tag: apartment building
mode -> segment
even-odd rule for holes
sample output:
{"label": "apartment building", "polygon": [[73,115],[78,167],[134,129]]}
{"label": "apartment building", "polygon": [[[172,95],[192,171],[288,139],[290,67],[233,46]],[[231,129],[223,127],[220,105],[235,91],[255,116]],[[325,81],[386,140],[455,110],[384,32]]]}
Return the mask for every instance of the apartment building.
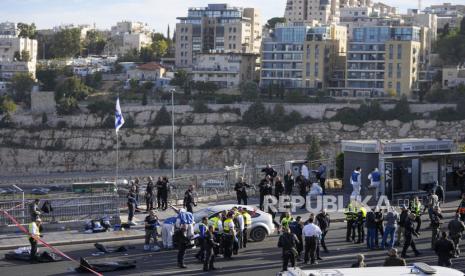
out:
{"label": "apartment building", "polygon": [[322,24],[338,23],[340,14],[339,13],[339,7],[340,5],[339,0],[287,0],[285,12],[284,16],[288,22],[293,23],[293,22],[304,23],[310,23],[314,21],[317,21]]}
{"label": "apartment building", "polygon": [[304,42],[303,69],[303,83],[305,88],[310,88],[325,89],[330,86],[337,85],[343,81],[345,63],[346,59],[347,33],[345,26],[329,25],[324,26],[318,26],[310,28],[307,32],[306,39]]}
{"label": "apartment building", "polygon": [[459,66],[449,67],[447,67],[443,68],[442,73],[442,88],[445,89],[454,88],[460,85],[465,85],[465,67],[460,65]]}
{"label": "apartment building", "polygon": [[117,22],[116,25],[111,27],[110,38],[107,46],[106,51],[112,54],[123,55],[132,50],[140,51],[144,47],[149,47],[152,43],[152,33],[146,23],[139,22],[125,21]]}
{"label": "apartment building", "polygon": [[[22,38],[11,35],[0,35],[0,79],[6,80],[9,79],[17,73],[30,73],[34,79],[35,78],[37,55],[37,40],[26,38]],[[26,56],[23,54],[28,54],[28,58],[26,61]]]}
{"label": "apartment building", "polygon": [[193,81],[209,82],[213,82],[220,88],[238,88],[242,82],[253,81],[256,79],[256,65],[259,54],[243,53],[235,53],[213,52],[211,53],[199,54],[193,67],[191,72]]}
{"label": "apartment building", "polygon": [[19,31],[17,28],[16,23],[12,22],[3,22],[1,23],[0,24],[0,36],[17,36],[19,35]]}
{"label": "apartment building", "polygon": [[409,97],[413,96],[416,89],[419,77],[420,59],[424,34],[428,29],[410,26],[377,26],[375,27],[367,27],[355,28],[352,39],[348,43],[346,74],[346,84],[340,95],[368,97],[385,96],[400,96],[405,95]]}
{"label": "apartment building", "polygon": [[450,28],[459,28],[462,20],[465,14],[465,5],[456,5],[449,3],[444,3],[437,5],[432,5],[424,9],[424,12],[430,14],[435,14],[437,17],[437,26],[438,30],[442,30],[447,23]]}
{"label": "apartment building", "polygon": [[111,35],[114,36],[126,34],[139,33],[150,33],[149,27],[147,23],[131,21],[120,21],[122,22],[117,22],[116,25],[111,27]]}
{"label": "apartment building", "polygon": [[299,88],[303,88],[303,63],[304,43],[307,37],[307,33],[311,27],[300,23],[287,23],[285,24],[277,24],[276,28],[269,38],[264,39],[262,44],[261,67],[260,87],[265,88],[274,85],[290,89]]}
{"label": "apartment building", "polygon": [[198,8],[189,8],[187,17],[178,17],[179,22],[176,25],[176,40],[175,63],[177,67],[192,67],[196,62],[196,58],[198,54],[214,51],[240,53],[259,53],[262,36],[262,30],[259,11],[254,8],[246,8],[232,7],[226,4],[210,4],[206,7]]}

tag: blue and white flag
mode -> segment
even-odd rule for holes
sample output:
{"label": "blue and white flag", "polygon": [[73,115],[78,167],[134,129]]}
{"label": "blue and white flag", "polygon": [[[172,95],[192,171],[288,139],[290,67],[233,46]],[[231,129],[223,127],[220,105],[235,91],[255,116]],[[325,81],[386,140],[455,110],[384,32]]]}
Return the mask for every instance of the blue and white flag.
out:
{"label": "blue and white flag", "polygon": [[122,127],[125,122],[122,114],[120,104],[119,99],[118,97],[116,103],[115,120],[115,128],[117,133],[121,127]]}

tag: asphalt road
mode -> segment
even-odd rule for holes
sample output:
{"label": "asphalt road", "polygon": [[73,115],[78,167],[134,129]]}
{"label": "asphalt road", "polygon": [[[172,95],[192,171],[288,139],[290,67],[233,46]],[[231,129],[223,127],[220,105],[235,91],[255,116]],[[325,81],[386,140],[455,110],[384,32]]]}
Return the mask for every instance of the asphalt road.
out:
{"label": "asphalt road", "polygon": [[[176,265],[176,250],[153,253],[147,253],[142,250],[142,240],[111,243],[114,245],[126,245],[132,248],[126,253],[107,254],[103,256],[91,256],[97,251],[92,244],[75,245],[58,247],[62,251],[77,259],[82,256],[86,257],[90,260],[137,260],[137,268],[116,273],[108,273],[104,275],[208,275],[202,271],[202,265],[198,263],[194,256],[197,250],[195,249],[188,251],[186,261],[187,269],[179,269]],[[221,269],[210,275],[274,275],[281,270],[281,250],[277,248],[278,235],[274,235],[259,243],[249,243],[247,248],[240,251],[239,255],[230,261],[218,260],[216,266]],[[387,253],[381,250],[369,251],[364,244],[353,244],[345,242],[345,234],[344,223],[334,223],[327,237],[327,244],[330,251],[329,254],[321,253],[324,260],[315,266],[303,266],[304,269],[325,268],[337,268],[348,267],[356,261],[356,255],[361,253],[365,255],[368,266],[381,266]],[[32,264],[5,260],[1,259],[0,264],[0,275],[74,275],[73,269],[77,266],[70,261],[42,264]],[[436,264],[437,259],[430,247],[430,240],[431,234],[429,230],[423,228],[422,235],[416,240],[419,250],[423,253],[420,257],[407,259],[407,263],[424,262],[432,265]],[[465,256],[454,260],[454,268],[465,272]],[[0,255],[3,256],[6,252],[0,250]],[[463,252],[465,250],[465,246],[461,246]],[[413,256],[412,252],[407,253]],[[302,266],[302,262],[297,265]]]}

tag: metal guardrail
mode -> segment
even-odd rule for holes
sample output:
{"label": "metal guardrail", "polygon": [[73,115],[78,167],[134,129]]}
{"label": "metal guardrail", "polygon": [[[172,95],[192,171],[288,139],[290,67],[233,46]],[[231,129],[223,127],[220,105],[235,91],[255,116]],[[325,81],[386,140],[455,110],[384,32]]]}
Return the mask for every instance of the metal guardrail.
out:
{"label": "metal guardrail", "polygon": [[[95,195],[84,197],[77,197],[61,198],[47,199],[51,204],[53,211],[47,214],[43,212],[40,217],[44,222],[59,222],[80,221],[88,219],[98,219],[104,217],[109,217],[114,222],[119,219],[119,200],[116,194]],[[23,205],[23,201],[16,201],[0,202],[0,209],[6,210],[21,223],[25,224],[31,221],[30,207],[31,201],[26,201]],[[7,226],[13,224],[6,216],[0,216],[0,226]]]}

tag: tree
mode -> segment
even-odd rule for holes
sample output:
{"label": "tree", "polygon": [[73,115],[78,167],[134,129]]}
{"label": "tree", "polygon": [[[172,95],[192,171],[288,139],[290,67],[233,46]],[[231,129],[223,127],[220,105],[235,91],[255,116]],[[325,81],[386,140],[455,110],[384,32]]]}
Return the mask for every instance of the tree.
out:
{"label": "tree", "polygon": [[156,126],[162,126],[171,125],[171,116],[168,112],[164,104],[162,107],[157,113],[153,122],[153,125]]}
{"label": "tree", "polygon": [[26,38],[35,39],[37,36],[37,31],[35,23],[30,24],[22,23],[21,22],[17,24],[17,27],[19,31],[19,37]]}
{"label": "tree", "polygon": [[80,78],[75,77],[71,77],[69,78],[68,78],[56,87],[55,94],[55,98],[57,102],[64,98],[73,98],[79,101],[84,99],[90,94],[92,90],[82,82]]}
{"label": "tree", "polygon": [[163,57],[167,54],[169,46],[169,44],[167,40],[157,40],[159,41],[155,41],[152,45],[156,58],[159,59]]}
{"label": "tree", "polygon": [[444,37],[448,36],[450,33],[450,27],[449,23],[446,23],[443,28],[442,31],[441,36]]}
{"label": "tree", "polygon": [[103,77],[102,72],[96,72],[92,74],[87,74],[85,78],[85,83],[86,85],[95,89],[100,89],[103,83]]}
{"label": "tree", "polygon": [[60,99],[57,103],[57,111],[58,115],[71,115],[76,113],[80,110],[79,109],[78,103],[76,99],[72,97],[67,97]]}
{"label": "tree", "polygon": [[51,48],[51,55],[56,58],[64,58],[73,57],[79,55],[81,51],[81,30],[78,28],[71,28],[69,29],[64,29],[54,34],[52,43]]}
{"label": "tree", "polygon": [[321,155],[320,142],[317,137],[311,137],[310,144],[307,153],[307,160],[312,161],[321,159]]}
{"label": "tree", "polygon": [[129,50],[123,55],[118,58],[118,62],[140,62],[141,60],[140,52],[136,49],[132,49],[130,50]]}
{"label": "tree", "polygon": [[85,41],[84,42],[84,46],[87,50],[87,53],[90,54],[101,55],[104,51],[106,44],[107,44],[105,35],[100,31],[95,30],[91,30],[87,32]]}
{"label": "tree", "polygon": [[268,29],[273,30],[275,29],[276,24],[281,23],[285,23],[286,21],[287,20],[283,17],[275,17],[268,20],[266,26]]}
{"label": "tree", "polygon": [[95,114],[102,118],[109,115],[113,114],[115,110],[115,106],[113,101],[103,100],[99,100],[88,105],[87,108],[91,114]]}
{"label": "tree", "polygon": [[8,115],[15,112],[17,108],[16,104],[15,103],[9,96],[5,95],[0,97],[0,114],[8,114]]}
{"label": "tree", "polygon": [[242,122],[245,125],[252,128],[257,128],[265,126],[268,126],[269,114],[262,102],[255,102],[244,112]]}
{"label": "tree", "polygon": [[239,88],[241,95],[243,99],[254,100],[255,100],[258,98],[259,92],[257,83],[249,81],[245,82],[240,83]]}
{"label": "tree", "polygon": [[170,83],[171,85],[175,85],[180,87],[183,88],[184,92],[186,95],[190,95],[192,84],[192,78],[190,74],[186,71],[182,69],[181,69],[176,72],[174,77],[171,81]]}
{"label": "tree", "polygon": [[21,102],[26,103],[29,107],[30,103],[30,95],[32,88],[33,87],[35,83],[31,75],[26,73],[16,73],[11,80],[10,85],[10,89],[13,96],[13,99],[17,102]]}
{"label": "tree", "polygon": [[156,59],[156,55],[155,52],[152,47],[142,47],[140,51],[140,54],[139,59],[143,62],[150,62],[155,60]]}
{"label": "tree", "polygon": [[460,34],[465,36],[465,17],[463,18],[462,19],[460,25]]}
{"label": "tree", "polygon": [[144,89],[143,93],[142,102],[141,104],[144,106],[146,106],[148,103],[148,97],[147,93],[148,94],[147,90]]}

